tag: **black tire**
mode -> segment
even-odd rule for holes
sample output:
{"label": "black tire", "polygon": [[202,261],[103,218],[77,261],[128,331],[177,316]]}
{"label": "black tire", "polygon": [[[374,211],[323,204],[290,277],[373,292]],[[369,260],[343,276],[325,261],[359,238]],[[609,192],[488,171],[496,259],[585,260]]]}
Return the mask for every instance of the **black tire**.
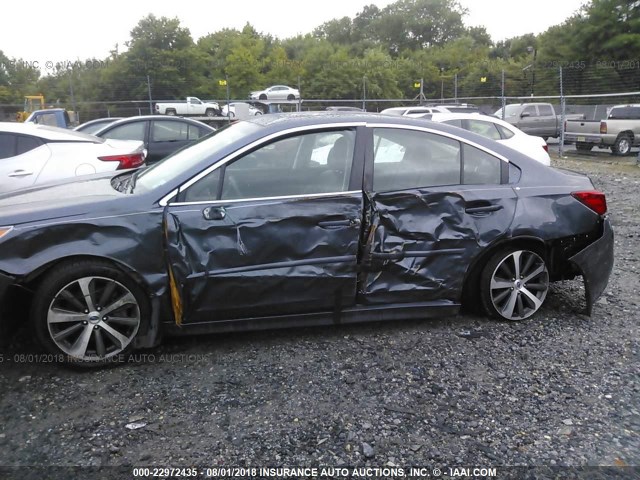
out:
{"label": "black tire", "polygon": [[287,97],[287,100],[290,101],[295,100],[295,96],[293,94],[289,94]]}
{"label": "black tire", "polygon": [[620,134],[612,147],[612,151],[614,155],[621,156],[625,156],[631,154],[631,148],[633,140],[631,136],[627,134]]}
{"label": "black tire", "polygon": [[549,278],[548,269],[542,253],[527,248],[507,247],[496,252],[487,262],[480,276],[480,291],[482,304],[486,313],[491,317],[512,321],[524,320],[537,312],[543,304],[549,289]]}
{"label": "black tire", "polygon": [[265,94],[260,94],[259,97],[260,100],[267,100],[267,95]]}
{"label": "black tire", "polygon": [[177,113],[175,109],[167,109],[166,111],[166,115],[172,116],[176,116]]}
{"label": "black tire", "polygon": [[215,115],[215,110],[211,108],[207,109],[206,108],[205,115],[208,117],[214,117]]}
{"label": "black tire", "polygon": [[46,350],[70,365],[89,368],[112,364],[127,358],[133,347],[136,336],[144,326],[150,314],[149,301],[142,288],[126,273],[106,262],[82,260],[57,266],[45,276],[35,293],[31,311],[31,320],[37,340]]}
{"label": "black tire", "polygon": [[577,151],[584,152],[589,152],[592,150],[593,146],[592,144],[580,142],[576,142],[575,146]]}

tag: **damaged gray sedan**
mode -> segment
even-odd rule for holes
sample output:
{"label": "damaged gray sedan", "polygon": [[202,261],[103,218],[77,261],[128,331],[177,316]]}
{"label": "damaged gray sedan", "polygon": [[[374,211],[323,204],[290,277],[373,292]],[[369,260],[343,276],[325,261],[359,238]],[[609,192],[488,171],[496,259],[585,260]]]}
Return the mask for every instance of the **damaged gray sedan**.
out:
{"label": "damaged gray sedan", "polygon": [[136,348],[157,346],[163,335],[199,333],[442,316],[457,313],[462,305],[480,306],[488,316],[515,321],[529,318],[541,308],[553,281],[583,276],[588,314],[607,284],[613,262],[613,237],[604,196],[585,175],[549,168],[515,151],[467,131],[422,120],[372,114],[312,114],[264,115],[228,126],[155,165],[142,170],[103,174],[0,196],[0,303],[4,322],[16,312],[18,322],[25,322],[45,349],[68,362],[91,366],[107,363]]}

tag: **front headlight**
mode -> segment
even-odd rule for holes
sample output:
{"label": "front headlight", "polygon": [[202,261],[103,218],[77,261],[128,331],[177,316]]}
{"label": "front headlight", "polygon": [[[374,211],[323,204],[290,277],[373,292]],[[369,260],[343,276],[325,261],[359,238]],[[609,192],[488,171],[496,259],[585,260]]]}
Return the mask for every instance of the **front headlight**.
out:
{"label": "front headlight", "polygon": [[1,238],[8,234],[13,228],[13,226],[6,226],[4,227],[0,227],[0,238]]}

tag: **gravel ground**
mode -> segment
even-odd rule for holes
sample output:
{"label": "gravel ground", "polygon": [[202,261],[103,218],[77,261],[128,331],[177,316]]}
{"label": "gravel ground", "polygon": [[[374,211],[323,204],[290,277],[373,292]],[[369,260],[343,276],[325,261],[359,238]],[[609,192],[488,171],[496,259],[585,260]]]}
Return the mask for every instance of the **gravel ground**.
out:
{"label": "gravel ground", "polygon": [[132,363],[94,372],[77,372],[51,364],[20,360],[20,355],[38,353],[24,331],[3,351],[0,367],[0,466],[39,465],[117,465],[344,466],[422,465],[535,466],[640,465],[639,301],[640,170],[631,159],[619,161],[606,154],[553,161],[557,165],[590,174],[596,186],[607,193],[616,236],[616,264],[605,295],[598,301],[592,317],[583,316],[582,281],[555,283],[540,314],[522,323],[503,323],[469,315],[424,322],[416,321],[169,339],[158,349],[140,352]]}

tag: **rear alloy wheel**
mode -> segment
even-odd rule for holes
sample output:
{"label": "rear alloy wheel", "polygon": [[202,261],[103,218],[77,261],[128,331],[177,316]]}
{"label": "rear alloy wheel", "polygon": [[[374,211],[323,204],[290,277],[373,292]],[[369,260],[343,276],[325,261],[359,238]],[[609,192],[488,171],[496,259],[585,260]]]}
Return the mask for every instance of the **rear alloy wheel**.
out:
{"label": "rear alloy wheel", "polygon": [[107,264],[95,262],[77,262],[55,270],[42,282],[36,294],[32,312],[32,319],[38,339],[47,350],[57,355],[62,354],[67,363],[85,367],[98,366],[117,359],[131,350],[136,336],[149,312],[147,299],[140,287],[123,272]]}
{"label": "rear alloy wheel", "polygon": [[481,292],[483,304],[486,311],[491,316],[513,321],[522,320],[531,316],[540,309],[546,297],[549,287],[549,273],[544,259],[537,253],[531,250],[510,248],[498,252],[491,258],[482,271],[481,280]]}
{"label": "rear alloy wheel", "polygon": [[176,116],[177,113],[175,109],[167,109],[166,111],[166,115],[171,116]]}
{"label": "rear alloy wheel", "polygon": [[632,139],[629,135],[623,134],[618,137],[615,142],[612,148],[613,155],[623,156],[627,155],[631,152]]}

